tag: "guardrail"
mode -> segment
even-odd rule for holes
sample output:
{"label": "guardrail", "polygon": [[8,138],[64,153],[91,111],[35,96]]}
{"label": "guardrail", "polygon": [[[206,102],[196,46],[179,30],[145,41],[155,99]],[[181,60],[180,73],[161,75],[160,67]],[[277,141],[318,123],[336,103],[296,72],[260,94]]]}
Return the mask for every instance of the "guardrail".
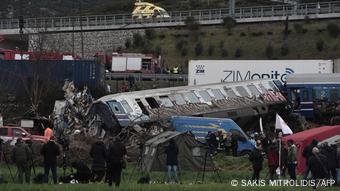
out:
{"label": "guardrail", "polygon": [[[28,18],[24,20],[24,27],[27,29],[35,29],[33,28],[45,29],[52,28],[59,31],[74,30],[79,30],[79,27],[89,28],[104,27],[110,28],[110,26],[119,25],[122,29],[125,26],[133,24],[140,24],[141,28],[145,23],[149,27],[153,26],[149,24],[155,24],[156,27],[162,24],[171,26],[174,23],[184,22],[190,15],[202,24],[216,23],[217,19],[220,23],[225,16],[232,16],[236,19],[257,18],[266,18],[282,16],[301,15],[309,16],[308,15],[340,13],[340,1],[334,1],[330,2],[310,3],[295,5],[281,5],[265,6],[247,7],[235,8],[235,15],[229,15],[229,9],[226,8],[218,9],[194,10],[169,12],[170,18],[159,18],[144,20],[137,20],[132,18],[131,14],[100,15],[86,16],[58,17]],[[6,19],[4,20],[0,20],[0,29],[19,29],[19,19]]]}
{"label": "guardrail", "polygon": [[138,81],[149,80],[157,80],[176,81],[187,81],[188,79],[188,74],[152,74],[134,73],[106,73],[106,80],[127,80],[132,77],[136,80]]}

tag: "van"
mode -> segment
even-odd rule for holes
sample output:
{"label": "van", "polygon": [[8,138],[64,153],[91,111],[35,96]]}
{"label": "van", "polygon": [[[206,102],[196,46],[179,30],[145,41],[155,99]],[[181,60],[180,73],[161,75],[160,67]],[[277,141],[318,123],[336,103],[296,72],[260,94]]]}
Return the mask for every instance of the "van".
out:
{"label": "van", "polygon": [[133,10],[132,14],[132,18],[135,19],[144,19],[161,18],[170,18],[169,14],[162,8],[155,5],[154,4],[145,2],[137,1],[135,4],[134,10]]}
{"label": "van", "polygon": [[208,132],[212,132],[222,131],[223,133],[230,132],[238,135],[239,139],[238,140],[238,154],[243,155],[250,154],[256,146],[250,141],[248,136],[244,132],[232,119],[224,118],[218,118],[198,117],[178,116],[174,116],[171,120],[171,125],[176,131],[181,132],[189,132],[193,134],[198,141],[205,143]]}

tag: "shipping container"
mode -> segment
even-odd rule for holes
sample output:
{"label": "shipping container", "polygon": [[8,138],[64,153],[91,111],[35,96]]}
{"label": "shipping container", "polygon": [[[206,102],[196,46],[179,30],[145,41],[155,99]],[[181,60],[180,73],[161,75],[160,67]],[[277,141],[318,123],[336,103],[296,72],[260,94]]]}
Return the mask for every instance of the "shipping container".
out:
{"label": "shipping container", "polygon": [[275,79],[285,82],[286,76],[293,73],[333,73],[333,60],[189,60],[189,72],[188,85],[196,85],[216,83],[225,82],[229,82],[245,80],[253,80],[266,78]]}
{"label": "shipping container", "polygon": [[85,85],[93,89],[97,88],[104,85],[105,73],[104,65],[92,60],[49,60],[45,61],[41,60],[40,61],[18,60],[0,60],[0,87],[2,91],[17,93],[24,89],[34,80],[41,83],[45,85],[47,84],[52,87],[61,88],[65,80],[67,79],[74,82],[77,87],[81,87]]}

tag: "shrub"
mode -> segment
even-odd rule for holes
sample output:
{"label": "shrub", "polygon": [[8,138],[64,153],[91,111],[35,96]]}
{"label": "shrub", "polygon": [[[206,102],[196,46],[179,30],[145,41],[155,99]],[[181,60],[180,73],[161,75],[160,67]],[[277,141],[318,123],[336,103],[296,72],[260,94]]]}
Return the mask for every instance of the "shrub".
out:
{"label": "shrub", "polygon": [[316,48],[319,52],[323,51],[324,47],[324,41],[321,39],[319,39],[316,43]]}
{"label": "shrub", "polygon": [[145,45],[145,41],[141,35],[139,33],[135,33],[134,35],[133,33],[133,45],[136,47],[141,47]]}
{"label": "shrub", "polygon": [[223,57],[227,57],[228,56],[228,52],[226,48],[222,48],[221,51],[221,56]]}
{"label": "shrub", "polygon": [[203,46],[201,42],[198,42],[195,46],[195,54],[196,56],[200,56],[203,52]]}
{"label": "shrub", "polygon": [[187,47],[183,47],[181,51],[181,56],[183,57],[187,56],[188,52],[188,48]]}
{"label": "shrub", "polygon": [[159,37],[160,39],[164,39],[165,38],[165,34],[160,34]]}
{"label": "shrub", "polygon": [[329,34],[329,36],[334,37],[332,38],[337,38],[338,34],[339,36],[340,31],[338,25],[334,24],[335,23],[331,23],[327,25],[327,30]]}
{"label": "shrub", "polygon": [[241,48],[240,47],[236,49],[235,52],[235,57],[238,58],[242,57],[242,53],[243,53]]}
{"label": "shrub", "polygon": [[123,49],[120,45],[119,47],[116,48],[116,52],[121,53]]}
{"label": "shrub", "polygon": [[130,39],[126,39],[125,46],[126,48],[130,48],[131,46],[131,40]]}
{"label": "shrub", "polygon": [[269,31],[268,30],[267,35],[273,35],[273,32]]}
{"label": "shrub", "polygon": [[263,32],[254,32],[250,34],[253,36],[262,36],[263,34]]}
{"label": "shrub", "polygon": [[194,31],[199,30],[200,25],[199,24],[195,19],[194,17],[190,16],[186,18],[185,23],[185,24],[189,30]]}
{"label": "shrub", "polygon": [[295,24],[294,25],[294,29],[297,34],[305,34],[307,31],[307,29],[304,29],[302,25],[297,23]]}
{"label": "shrub", "polygon": [[214,51],[214,47],[211,43],[208,48],[208,55],[211,56],[213,55]]}
{"label": "shrub", "polygon": [[148,40],[151,40],[155,38],[156,34],[156,33],[154,29],[146,29],[145,31],[145,35]]}
{"label": "shrub", "polygon": [[219,45],[220,49],[223,49],[224,47],[224,42],[225,41],[221,40]]}
{"label": "shrub", "polygon": [[285,42],[281,47],[281,55],[284,56],[288,55],[289,53],[289,48],[287,44]]}
{"label": "shrub", "polygon": [[187,45],[187,41],[183,39],[182,39],[176,43],[176,49],[179,51],[185,46]]}
{"label": "shrub", "polygon": [[227,29],[229,32],[236,26],[236,21],[231,17],[227,17],[223,18],[223,24]]}
{"label": "shrub", "polygon": [[160,45],[157,45],[155,48],[154,52],[157,56],[161,55],[162,51],[162,49]]}
{"label": "shrub", "polygon": [[274,53],[274,49],[272,45],[270,43],[266,46],[265,53],[267,58],[271,59],[272,58]]}
{"label": "shrub", "polygon": [[247,35],[243,32],[241,32],[240,35],[240,37],[246,36]]}

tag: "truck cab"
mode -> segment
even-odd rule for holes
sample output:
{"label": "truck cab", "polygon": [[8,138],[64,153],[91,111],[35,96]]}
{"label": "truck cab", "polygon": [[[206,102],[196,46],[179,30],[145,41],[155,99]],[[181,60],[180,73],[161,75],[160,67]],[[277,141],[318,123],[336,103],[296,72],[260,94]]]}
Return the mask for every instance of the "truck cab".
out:
{"label": "truck cab", "polygon": [[3,143],[8,143],[12,145],[14,145],[19,137],[23,139],[25,141],[31,140],[32,141],[37,141],[42,143],[46,143],[48,140],[49,139],[43,136],[33,135],[32,135],[29,133],[24,129],[20,127],[14,126],[4,126],[0,127],[0,139],[1,139],[5,142]]}
{"label": "truck cab", "polygon": [[213,133],[217,133],[217,131],[221,131],[224,133],[230,132],[233,134],[238,136],[238,155],[242,155],[249,154],[256,146],[250,141],[248,137],[243,131],[232,119],[224,118],[218,118],[198,117],[174,116],[171,120],[171,124],[173,128],[177,131],[182,132],[189,132],[194,135],[197,140],[204,143],[206,142],[206,138],[209,132]]}

